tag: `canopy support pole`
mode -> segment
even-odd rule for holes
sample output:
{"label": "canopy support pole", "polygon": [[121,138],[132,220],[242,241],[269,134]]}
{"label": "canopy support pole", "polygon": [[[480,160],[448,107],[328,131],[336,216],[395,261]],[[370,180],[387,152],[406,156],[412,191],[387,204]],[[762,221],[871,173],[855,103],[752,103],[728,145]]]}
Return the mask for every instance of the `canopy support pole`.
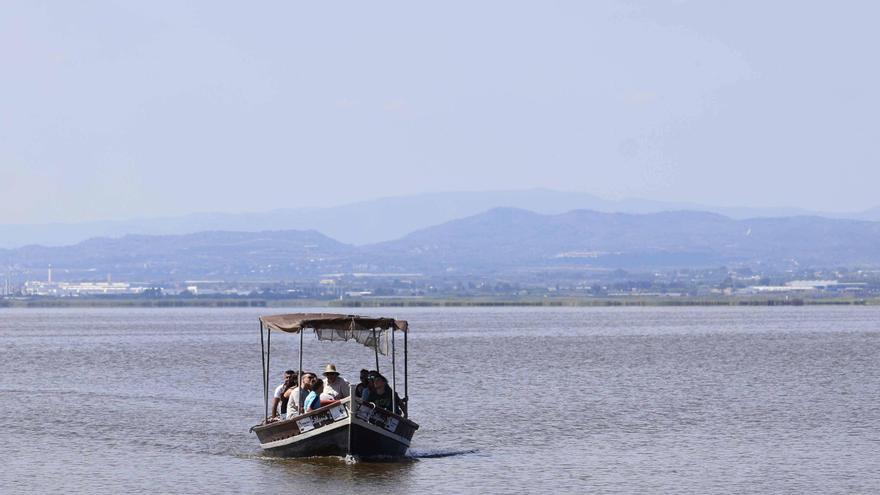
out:
{"label": "canopy support pole", "polygon": [[374,347],[375,357],[375,366],[376,366],[375,370],[379,373],[379,368],[378,347],[379,343],[376,337],[376,330],[374,327],[372,330]]}
{"label": "canopy support pole", "polygon": [[408,379],[407,360],[408,354],[407,339],[408,329],[404,331],[404,392],[404,402],[405,400],[404,418],[408,417],[408,411],[409,407],[408,398]]}
{"label": "canopy support pole", "polygon": [[[271,344],[270,346],[271,338],[271,328],[267,326],[266,352],[266,406],[268,411],[268,400],[270,392],[270,362]],[[273,409],[273,416],[275,411]]]}
{"label": "canopy support pole", "polygon": [[297,408],[296,415],[299,415],[303,408],[305,398],[305,394],[301,388],[302,383],[303,365],[303,337],[304,329],[300,329],[299,334],[300,334],[299,351],[299,371],[297,377],[297,386],[300,390],[299,391],[299,396],[297,402]]}
{"label": "canopy support pole", "polygon": [[397,409],[396,398],[397,394],[396,381],[396,360],[395,341],[394,330],[393,325],[390,329],[391,335],[392,364],[392,412],[397,413]]}
{"label": "canopy support pole", "polygon": [[264,335],[264,330],[262,321],[260,320],[261,351],[262,366],[261,367],[263,375],[264,400],[264,404],[265,414],[264,421],[268,421],[268,380],[266,364],[265,344]]}

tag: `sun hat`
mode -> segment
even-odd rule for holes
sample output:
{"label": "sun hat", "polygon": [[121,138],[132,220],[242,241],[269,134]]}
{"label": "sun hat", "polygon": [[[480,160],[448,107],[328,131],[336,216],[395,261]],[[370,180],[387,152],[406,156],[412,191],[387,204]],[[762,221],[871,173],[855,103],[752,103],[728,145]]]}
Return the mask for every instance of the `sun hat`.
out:
{"label": "sun hat", "polygon": [[339,373],[336,368],[334,364],[327,364],[322,374],[324,375],[331,374],[335,374],[339,375]]}

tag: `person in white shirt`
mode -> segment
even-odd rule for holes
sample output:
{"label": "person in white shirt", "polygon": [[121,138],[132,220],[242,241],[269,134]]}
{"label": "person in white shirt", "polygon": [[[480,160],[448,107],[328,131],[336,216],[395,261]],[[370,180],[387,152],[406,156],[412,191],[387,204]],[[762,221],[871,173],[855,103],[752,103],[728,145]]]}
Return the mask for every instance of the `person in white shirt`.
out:
{"label": "person in white shirt", "polygon": [[300,407],[305,400],[307,395],[313,388],[314,383],[317,381],[317,377],[314,373],[308,372],[303,372],[303,378],[301,381],[300,386],[290,389],[286,392],[288,403],[286,419],[290,419],[303,413]]}
{"label": "person in white shirt", "polygon": [[285,392],[296,383],[296,373],[292,370],[286,370],[284,373],[284,381],[279,386],[275,388],[271,410],[271,418],[277,418],[279,415],[279,411],[282,416],[286,414],[287,410],[288,400],[287,396],[285,396]]}
{"label": "person in white shirt", "polygon": [[334,364],[327,364],[323,373],[325,380],[321,400],[340,400],[350,396],[350,385],[345,379],[341,377]]}

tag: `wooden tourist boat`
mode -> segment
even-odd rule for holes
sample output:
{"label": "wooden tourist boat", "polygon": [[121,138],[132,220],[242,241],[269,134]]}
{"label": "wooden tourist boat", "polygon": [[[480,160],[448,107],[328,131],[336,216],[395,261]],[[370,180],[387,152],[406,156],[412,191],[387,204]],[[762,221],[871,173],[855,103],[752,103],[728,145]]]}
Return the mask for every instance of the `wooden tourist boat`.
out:
{"label": "wooden tourist boat", "polygon": [[412,438],[419,425],[409,419],[406,407],[402,416],[354,397],[354,385],[347,398],[293,418],[269,422],[269,366],[271,335],[273,331],[299,334],[299,376],[302,376],[302,349],[303,333],[312,329],[319,340],[340,341],[352,340],[374,349],[376,370],[379,370],[379,353],[391,355],[391,388],[396,391],[396,369],[395,332],[402,332],[404,340],[404,401],[408,402],[407,383],[407,343],[408,325],[406,321],[387,318],[373,318],[350,315],[315,313],[302,313],[260,317],[263,368],[265,415],[263,423],[252,428],[265,452],[271,455],[282,457],[325,456],[393,457],[405,455]]}

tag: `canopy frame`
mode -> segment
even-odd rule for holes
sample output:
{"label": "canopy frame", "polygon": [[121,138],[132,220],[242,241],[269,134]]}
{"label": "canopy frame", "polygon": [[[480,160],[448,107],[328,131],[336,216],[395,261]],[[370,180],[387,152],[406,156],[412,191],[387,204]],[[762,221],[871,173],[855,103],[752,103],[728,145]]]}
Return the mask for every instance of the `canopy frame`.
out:
{"label": "canopy frame", "polygon": [[[269,417],[270,373],[271,335],[273,329],[280,332],[299,334],[299,369],[296,386],[300,386],[303,372],[303,335],[306,330],[312,330],[321,341],[322,329],[343,332],[331,334],[331,341],[346,340],[356,340],[368,347],[374,347],[376,370],[379,371],[379,340],[376,330],[381,330],[383,335],[390,331],[390,343],[392,374],[392,408],[396,410],[396,354],[394,334],[397,330],[404,332],[404,396],[402,400],[407,407],[403,408],[403,417],[408,417],[408,348],[407,344],[408,322],[404,320],[397,320],[390,318],[378,318],[349,315],[322,313],[300,313],[259,317],[264,395],[264,421],[268,422]],[[371,333],[372,339],[361,341],[364,333]],[[302,408],[304,397],[301,392],[298,406]],[[336,336],[343,337],[337,340]]]}

